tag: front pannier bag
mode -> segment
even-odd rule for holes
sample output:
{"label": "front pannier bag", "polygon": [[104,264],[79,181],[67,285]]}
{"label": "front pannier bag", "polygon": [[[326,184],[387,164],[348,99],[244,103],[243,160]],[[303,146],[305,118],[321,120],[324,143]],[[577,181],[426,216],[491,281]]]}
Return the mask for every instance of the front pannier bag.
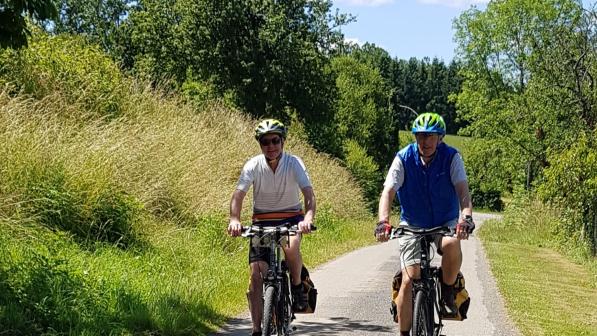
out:
{"label": "front pannier bag", "polygon": [[[467,314],[470,304],[470,297],[468,292],[465,287],[465,280],[462,273],[459,271],[456,281],[454,285],[455,301],[456,306],[458,312],[456,316],[442,316],[442,319],[449,320],[454,320],[461,321],[467,318]],[[445,309],[441,309],[441,311],[445,311]]]}
{"label": "front pannier bag", "polygon": [[[449,320],[454,320],[461,321],[467,318],[467,314],[470,304],[470,297],[468,292],[465,287],[465,281],[462,273],[458,272],[457,279],[454,285],[455,298],[458,314],[455,316],[442,316],[442,319]],[[392,282],[392,296],[390,312],[391,312],[394,322],[398,323],[398,295],[402,281],[402,273],[400,269],[394,276]],[[441,309],[441,311],[445,311],[445,309]]]}

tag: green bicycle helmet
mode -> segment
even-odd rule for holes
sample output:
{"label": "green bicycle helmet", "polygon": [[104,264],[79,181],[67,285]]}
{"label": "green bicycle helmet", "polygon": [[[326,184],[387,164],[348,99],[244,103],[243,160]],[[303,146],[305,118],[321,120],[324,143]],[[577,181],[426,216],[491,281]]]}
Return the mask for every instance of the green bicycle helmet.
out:
{"label": "green bicycle helmet", "polygon": [[258,140],[263,136],[267,134],[279,134],[285,140],[287,133],[287,128],[283,123],[278,120],[274,119],[265,119],[259,123],[255,129],[255,139]]}
{"label": "green bicycle helmet", "polygon": [[437,113],[427,112],[428,113],[423,113],[418,116],[413,123],[412,130],[412,134],[421,133],[436,133],[442,135],[446,135],[446,126],[444,121],[442,117]]}

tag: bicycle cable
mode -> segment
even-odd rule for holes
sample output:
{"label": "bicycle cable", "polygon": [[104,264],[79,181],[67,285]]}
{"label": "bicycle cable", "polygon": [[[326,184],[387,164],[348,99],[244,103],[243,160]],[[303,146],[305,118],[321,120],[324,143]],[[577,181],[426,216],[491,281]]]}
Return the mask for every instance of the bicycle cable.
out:
{"label": "bicycle cable", "polygon": [[[431,265],[431,261],[435,258],[436,254],[436,249],[442,249],[441,248],[441,246],[440,247],[436,246],[435,242],[435,238],[434,236],[433,245],[437,248],[435,249],[431,248],[430,248],[428,252],[428,256],[427,260]],[[418,247],[421,239],[425,239],[428,237],[426,236],[412,236],[411,240],[412,239],[415,239],[416,241],[415,245]],[[406,274],[409,279],[413,279],[413,277],[409,274],[408,267],[409,266],[406,266],[402,269],[404,269]],[[405,263],[404,257],[402,253],[400,255],[400,259],[401,265],[404,265]],[[421,263],[421,260],[419,260],[419,267]],[[440,245],[441,245],[441,238],[440,240]],[[408,265],[411,266],[413,265]]]}

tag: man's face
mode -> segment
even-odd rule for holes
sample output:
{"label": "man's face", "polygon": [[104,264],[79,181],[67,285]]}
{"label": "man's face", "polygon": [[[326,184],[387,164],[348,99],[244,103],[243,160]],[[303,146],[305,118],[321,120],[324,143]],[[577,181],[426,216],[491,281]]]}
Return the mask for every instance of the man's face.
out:
{"label": "man's face", "polygon": [[267,134],[262,136],[259,141],[261,149],[264,154],[268,160],[272,160],[277,158],[282,152],[283,148],[283,139],[277,134]]}
{"label": "man's face", "polygon": [[423,157],[431,157],[435,152],[437,147],[440,142],[440,138],[439,134],[435,133],[416,133],[415,136],[419,152]]}

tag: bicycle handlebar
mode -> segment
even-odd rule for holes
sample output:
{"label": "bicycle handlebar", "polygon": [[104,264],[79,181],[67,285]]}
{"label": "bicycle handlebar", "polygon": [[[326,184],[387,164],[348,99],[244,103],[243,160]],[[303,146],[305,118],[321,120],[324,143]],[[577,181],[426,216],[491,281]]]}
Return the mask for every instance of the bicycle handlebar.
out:
{"label": "bicycle handlebar", "polygon": [[400,226],[398,227],[392,227],[390,235],[390,239],[393,239],[409,234],[420,236],[424,236],[437,234],[450,235],[455,235],[456,229],[454,228],[443,226],[431,228],[420,228],[405,226]]}
{"label": "bicycle handlebar", "polygon": [[[262,226],[264,227],[254,225],[248,226],[243,226],[241,230],[242,231],[241,236],[244,237],[251,237],[257,234],[270,233],[274,233],[279,232],[280,234],[284,234],[288,233],[290,236],[295,235],[300,232],[297,224],[285,223],[278,226]],[[316,231],[317,227],[311,224],[311,231]]]}

